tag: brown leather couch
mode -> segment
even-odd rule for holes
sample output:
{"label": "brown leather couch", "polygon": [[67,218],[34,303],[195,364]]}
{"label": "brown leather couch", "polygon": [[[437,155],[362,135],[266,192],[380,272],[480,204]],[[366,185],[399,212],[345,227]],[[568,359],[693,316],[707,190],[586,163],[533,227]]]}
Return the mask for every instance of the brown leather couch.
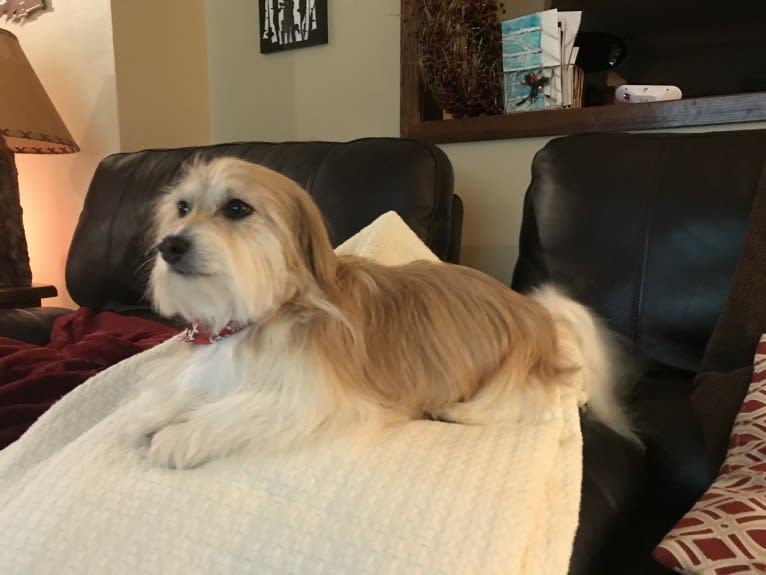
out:
{"label": "brown leather couch", "polygon": [[[683,134],[596,134],[571,136],[552,140],[533,158],[532,180],[525,197],[519,256],[511,285],[520,292],[550,280],[599,313],[635,353],[640,368],[634,381],[620,382],[631,392],[630,408],[647,449],[643,454],[603,428],[584,422],[584,474],[580,520],[570,574],[636,574],[669,573],[650,558],[651,549],[708,487],[721,461],[720,453],[711,459],[704,431],[717,416],[731,424],[734,413],[721,413],[723,406],[700,414],[690,399],[696,388],[695,378],[712,331],[727,299],[757,187],[766,183],[766,130],[742,131]],[[744,357],[752,357],[758,335],[743,348]],[[760,331],[766,331],[765,317]]]}

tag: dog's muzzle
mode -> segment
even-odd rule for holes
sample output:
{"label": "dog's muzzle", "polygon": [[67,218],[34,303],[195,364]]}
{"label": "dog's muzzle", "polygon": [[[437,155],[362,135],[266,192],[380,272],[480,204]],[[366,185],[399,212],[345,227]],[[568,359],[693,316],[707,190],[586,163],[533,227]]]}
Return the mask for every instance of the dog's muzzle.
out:
{"label": "dog's muzzle", "polygon": [[208,276],[201,267],[201,263],[198,255],[193,247],[193,242],[187,237],[183,235],[169,235],[158,244],[157,249],[163,259],[168,265],[170,271],[186,277]]}
{"label": "dog's muzzle", "polygon": [[199,251],[195,249],[193,241],[184,235],[168,235],[157,245],[157,249],[163,259],[168,265],[169,270],[182,276],[189,277],[205,277],[209,275],[204,268],[204,264],[200,257]]}
{"label": "dog's muzzle", "polygon": [[168,263],[174,266],[179,263],[189,251],[191,247],[191,242],[185,237],[177,235],[172,235],[164,238],[159,244],[157,248],[164,260]]}

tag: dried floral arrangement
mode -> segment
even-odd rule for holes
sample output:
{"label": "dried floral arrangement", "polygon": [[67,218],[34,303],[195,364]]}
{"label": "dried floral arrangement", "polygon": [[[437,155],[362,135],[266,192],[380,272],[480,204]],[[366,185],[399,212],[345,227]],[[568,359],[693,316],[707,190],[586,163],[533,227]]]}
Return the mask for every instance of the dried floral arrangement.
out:
{"label": "dried floral arrangement", "polygon": [[443,110],[455,117],[460,117],[499,114],[503,111],[502,82],[502,58],[501,33],[498,18],[498,2],[494,0],[414,0],[422,3],[422,16],[419,40],[419,64],[422,78]]}

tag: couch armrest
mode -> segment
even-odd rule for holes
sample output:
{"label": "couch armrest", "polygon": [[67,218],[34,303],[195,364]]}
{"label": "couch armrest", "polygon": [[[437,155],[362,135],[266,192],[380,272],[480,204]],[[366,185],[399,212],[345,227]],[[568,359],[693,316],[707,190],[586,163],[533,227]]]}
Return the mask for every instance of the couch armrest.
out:
{"label": "couch armrest", "polygon": [[23,341],[31,344],[42,345],[49,343],[52,325],[56,318],[72,312],[72,309],[57,307],[35,307],[31,308],[22,308],[0,309],[0,337],[10,338]]}

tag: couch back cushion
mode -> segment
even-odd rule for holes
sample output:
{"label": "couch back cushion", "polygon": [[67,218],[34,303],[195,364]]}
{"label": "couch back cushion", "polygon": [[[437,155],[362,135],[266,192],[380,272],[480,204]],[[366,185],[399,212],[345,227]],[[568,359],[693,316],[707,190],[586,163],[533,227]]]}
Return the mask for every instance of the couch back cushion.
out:
{"label": "couch back cushion", "polygon": [[678,134],[596,134],[569,136],[552,140],[536,155],[532,168],[532,180],[525,198],[519,258],[514,271],[513,286],[522,291],[546,281],[555,282],[576,298],[595,309],[617,331],[631,338],[638,352],[651,363],[695,372],[726,297],[743,238],[752,200],[766,156],[766,130],[743,131]]}
{"label": "couch back cushion", "polygon": [[248,142],[173,149],[149,150],[111,155],[101,161],[92,179],[69,251],[66,272],[67,288],[77,304],[99,310],[129,311],[133,306],[143,308],[147,274],[146,233],[154,200],[174,181],[185,163],[197,156],[205,158],[231,155],[269,167],[295,180],[313,196],[324,216],[333,245],[337,245],[389,210],[395,210],[439,257],[446,260],[456,260],[459,250],[462,209],[459,198],[453,195],[453,175],[451,165],[445,154],[434,146],[410,140],[391,138],[369,138],[346,142],[303,142],[281,143]]}

